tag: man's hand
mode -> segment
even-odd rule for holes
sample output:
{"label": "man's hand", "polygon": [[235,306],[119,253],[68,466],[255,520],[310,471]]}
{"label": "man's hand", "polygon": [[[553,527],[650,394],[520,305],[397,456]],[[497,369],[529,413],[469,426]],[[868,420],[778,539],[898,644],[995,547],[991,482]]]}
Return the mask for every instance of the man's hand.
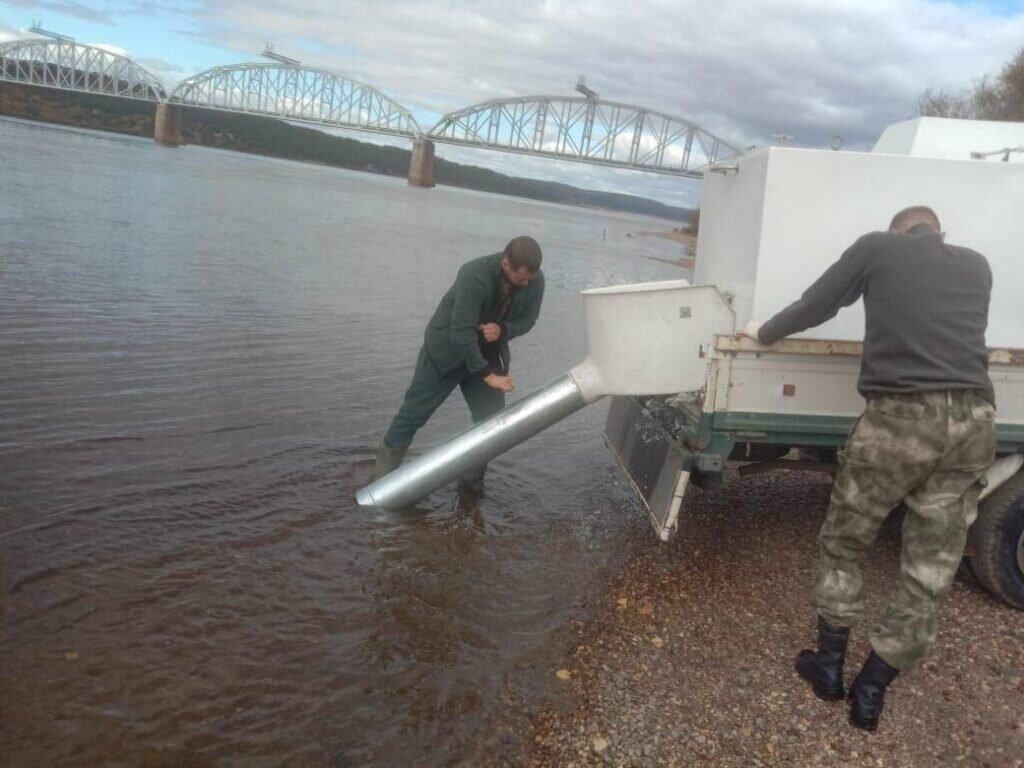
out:
{"label": "man's hand", "polygon": [[737,336],[745,336],[759,342],[759,338],[758,333],[763,323],[754,320],[750,320],[742,328],[737,331]]}
{"label": "man's hand", "polygon": [[513,391],[514,385],[510,376],[501,376],[493,373],[484,377],[483,381],[490,386],[507,393]]}
{"label": "man's hand", "polygon": [[489,343],[496,341],[500,338],[502,331],[501,325],[496,323],[478,325],[478,330],[483,334],[485,341]]}

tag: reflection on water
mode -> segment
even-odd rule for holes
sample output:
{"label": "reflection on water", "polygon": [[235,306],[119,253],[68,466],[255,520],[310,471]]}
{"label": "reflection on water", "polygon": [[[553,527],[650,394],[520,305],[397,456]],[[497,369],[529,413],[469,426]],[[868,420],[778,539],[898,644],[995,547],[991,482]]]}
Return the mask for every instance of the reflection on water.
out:
{"label": "reflection on water", "polygon": [[[458,758],[496,711],[503,679],[547,647],[619,560],[625,530],[645,525],[599,441],[604,407],[585,410],[492,463],[483,498],[458,498],[449,487],[401,514],[357,509],[353,493],[368,480],[376,442],[404,392],[426,320],[463,260],[499,249],[512,236],[528,232],[544,246],[548,288],[540,324],[513,348],[518,397],[562,373],[582,358],[583,336],[578,291],[584,287],[680,276],[679,268],[640,256],[679,259],[682,246],[667,240],[625,237],[628,232],[669,228],[670,223],[447,189],[410,189],[400,180],[196,148],[170,151],[144,141],[0,120],[0,517],[0,765],[324,765],[356,762],[442,764]],[[454,396],[416,440],[421,449],[467,426],[465,405]]]}

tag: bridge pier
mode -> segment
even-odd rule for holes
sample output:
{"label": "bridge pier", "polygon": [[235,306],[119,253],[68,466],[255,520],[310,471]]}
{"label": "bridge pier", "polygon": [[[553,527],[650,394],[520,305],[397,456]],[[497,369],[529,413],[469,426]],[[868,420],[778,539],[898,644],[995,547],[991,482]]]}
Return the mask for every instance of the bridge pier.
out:
{"label": "bridge pier", "polygon": [[413,145],[407,183],[412,186],[427,187],[434,187],[434,143],[426,139],[416,138]]}
{"label": "bridge pier", "polygon": [[154,140],[157,144],[175,147],[184,143],[181,131],[182,116],[181,107],[177,105],[162,102],[157,104],[155,118]]}

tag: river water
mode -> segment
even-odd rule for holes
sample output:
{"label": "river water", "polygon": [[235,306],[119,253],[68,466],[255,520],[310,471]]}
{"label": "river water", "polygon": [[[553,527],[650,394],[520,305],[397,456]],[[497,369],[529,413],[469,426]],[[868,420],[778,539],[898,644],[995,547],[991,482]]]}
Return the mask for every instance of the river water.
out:
{"label": "river water", "polygon": [[[514,685],[542,696],[572,620],[581,618],[624,556],[624,539],[647,524],[600,442],[605,407],[594,405],[492,463],[484,500],[474,503],[445,488],[404,513],[368,512],[356,507],[353,493],[368,480],[375,445],[405,390],[426,321],[463,260],[499,250],[515,234],[533,234],[544,248],[547,291],[538,327],[513,344],[514,399],[558,376],[582,358],[584,343],[579,290],[613,283],[687,276],[679,269],[643,256],[678,259],[681,245],[626,233],[668,229],[672,223],[446,188],[413,189],[398,179],[194,147],[170,150],[144,140],[0,119],[0,765],[444,765],[467,759]],[[464,428],[469,416],[457,392],[416,439],[420,450]]]}

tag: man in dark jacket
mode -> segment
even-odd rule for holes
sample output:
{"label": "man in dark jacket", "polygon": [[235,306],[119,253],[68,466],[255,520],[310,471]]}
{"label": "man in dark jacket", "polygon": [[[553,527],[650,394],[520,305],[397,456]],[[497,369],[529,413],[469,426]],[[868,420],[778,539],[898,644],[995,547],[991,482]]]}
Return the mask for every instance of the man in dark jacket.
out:
{"label": "man in dark jacket", "polygon": [[[415,435],[457,386],[461,389],[475,424],[504,409],[505,394],[514,388],[509,374],[509,341],[530,331],[539,316],[544,290],[544,276],[540,270],[542,255],[539,245],[531,237],[521,236],[509,241],[503,252],[474,259],[461,266],[454,283],[442,299],[427,326],[411,384],[398,411],[378,448],[374,477],[379,478],[399,466]],[[482,480],[483,468],[466,483],[475,484]]]}
{"label": "man in dark jacket", "polygon": [[796,669],[820,699],[843,699],[843,666],[849,632],[863,612],[862,578],[858,564],[891,510],[902,502],[907,509],[902,529],[901,568],[894,595],[869,636],[872,650],[850,690],[852,724],[866,730],[876,730],[886,688],[900,672],[918,666],[935,640],[938,602],[949,590],[963,554],[967,529],[975,518],[983,475],[994,459],[996,443],[994,399],[985,340],[992,276],[986,259],[975,251],[946,244],[933,210],[920,206],[898,212],[887,231],[863,235],[799,299],[763,325],[751,323],[742,331],[766,345],[825,322],[862,297],[865,305],[865,336],[858,389],[868,403],[842,451],[826,518],[819,535],[819,567],[813,602],[818,618],[818,650],[805,650],[796,658]]}

